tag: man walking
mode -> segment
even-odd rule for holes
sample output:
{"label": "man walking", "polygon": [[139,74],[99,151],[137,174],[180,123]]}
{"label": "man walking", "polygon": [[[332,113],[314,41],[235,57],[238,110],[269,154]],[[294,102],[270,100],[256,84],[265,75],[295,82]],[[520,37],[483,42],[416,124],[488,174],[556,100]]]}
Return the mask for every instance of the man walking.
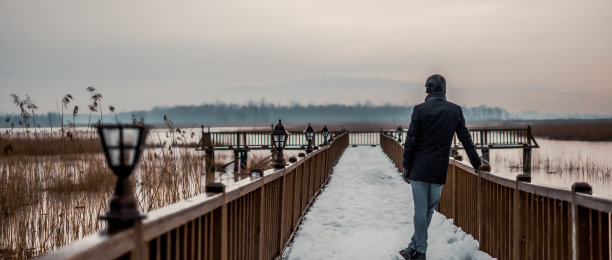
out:
{"label": "man walking", "polygon": [[404,146],[403,163],[404,170],[403,175],[404,180],[412,186],[414,205],[414,227],[415,231],[407,248],[399,252],[405,259],[426,259],[427,243],[428,236],[427,231],[435,208],[440,199],[441,190],[446,181],[452,139],[455,133],[463,145],[472,165],[476,170],[482,164],[487,162],[481,159],[478,155],[467,128],[461,107],[453,103],[446,101],[446,80],[441,75],[435,74],[428,78],[425,85],[427,96],[424,102],[414,107],[409,128]]}

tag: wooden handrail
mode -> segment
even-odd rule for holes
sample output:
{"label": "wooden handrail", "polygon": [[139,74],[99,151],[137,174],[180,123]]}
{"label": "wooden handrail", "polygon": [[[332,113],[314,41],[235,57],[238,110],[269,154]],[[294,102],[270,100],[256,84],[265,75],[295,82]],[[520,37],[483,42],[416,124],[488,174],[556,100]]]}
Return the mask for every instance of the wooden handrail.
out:
{"label": "wooden handrail", "polygon": [[[589,195],[590,185],[582,183],[572,185],[583,189],[568,190],[529,183],[530,177],[519,175],[515,181],[487,172],[480,171],[476,172],[467,163],[449,158],[449,165],[447,181],[443,188],[440,202],[437,210],[480,242],[480,249],[499,259],[610,259],[612,200]],[[381,133],[381,145],[383,150],[396,165],[401,173],[403,150],[401,144],[391,137]]]}
{"label": "wooden handrail", "polygon": [[280,258],[283,250],[291,240],[307,210],[330,177],[333,167],[349,143],[349,133],[343,133],[335,138],[333,142],[316,150],[283,169],[265,171],[262,177],[254,180],[246,179],[226,188],[224,193],[205,193],[148,213],[147,218],[133,227],[110,236],[105,231],[96,233],[41,257],[41,259],[211,259],[271,259]]}

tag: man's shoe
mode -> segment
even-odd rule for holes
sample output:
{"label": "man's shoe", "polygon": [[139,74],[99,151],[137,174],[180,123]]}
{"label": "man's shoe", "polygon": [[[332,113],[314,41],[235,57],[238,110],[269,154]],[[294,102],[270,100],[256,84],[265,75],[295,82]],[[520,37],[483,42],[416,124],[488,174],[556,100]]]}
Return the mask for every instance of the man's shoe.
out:
{"label": "man's shoe", "polygon": [[414,253],[410,259],[426,260],[426,253],[422,253],[417,251],[415,254]]}
{"label": "man's shoe", "polygon": [[400,255],[401,255],[406,259],[412,259],[412,257],[417,251],[418,250],[408,247],[399,251]]}

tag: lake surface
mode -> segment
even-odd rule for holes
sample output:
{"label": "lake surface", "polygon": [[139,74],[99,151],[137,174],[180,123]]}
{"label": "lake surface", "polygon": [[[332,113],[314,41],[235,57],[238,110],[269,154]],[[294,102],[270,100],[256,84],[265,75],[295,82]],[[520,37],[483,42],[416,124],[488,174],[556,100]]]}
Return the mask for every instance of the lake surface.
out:
{"label": "lake surface", "polygon": [[[565,141],[544,139],[536,139],[540,147],[532,150],[532,183],[571,190],[571,185],[576,182],[588,182],[593,188],[593,195],[612,199],[612,142]],[[522,173],[523,149],[499,149],[490,151],[490,156],[492,171],[496,174],[512,179],[518,174]],[[465,152],[459,152],[466,158]]]}

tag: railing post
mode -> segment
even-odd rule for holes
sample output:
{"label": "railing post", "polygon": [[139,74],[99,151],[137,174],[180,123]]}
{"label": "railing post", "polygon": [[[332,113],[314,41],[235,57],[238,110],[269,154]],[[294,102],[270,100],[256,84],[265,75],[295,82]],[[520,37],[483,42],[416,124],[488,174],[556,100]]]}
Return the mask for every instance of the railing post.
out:
{"label": "railing post", "polygon": [[142,223],[141,221],[137,221],[134,225],[135,243],[134,248],[131,254],[131,259],[135,260],[144,259],[148,259],[149,257],[148,244],[144,242],[143,238],[142,227]]}
{"label": "railing post", "polygon": [[530,175],[531,171],[531,159],[532,151],[531,147],[527,144],[523,144],[523,172],[528,175]]}
{"label": "railing post", "polygon": [[482,158],[485,159],[483,160],[490,161],[490,151],[489,147],[485,147],[483,146],[482,150],[481,148]]}
{"label": "railing post", "polygon": [[577,205],[576,200],[576,193],[592,194],[592,188],[588,183],[582,182],[576,182],[571,186],[572,194],[572,214],[571,212],[572,220],[572,246],[573,258],[574,260],[583,259],[590,259],[590,247],[591,239],[589,235],[591,231],[589,225],[590,218],[589,215],[589,209]]}
{"label": "railing post", "polygon": [[476,171],[477,177],[477,226],[478,228],[477,233],[478,237],[477,240],[482,241],[487,238],[483,238],[482,226],[483,212],[483,203],[482,178],[481,174],[482,174],[480,170]]}
{"label": "railing post", "polygon": [[248,151],[245,150],[240,152],[240,169],[245,169],[247,168],[248,158]]}
{"label": "railing post", "polygon": [[[228,256],[227,257],[228,245],[228,216],[227,203],[223,203],[223,204],[220,208],[215,210],[212,215],[213,237],[218,238],[213,240],[213,245],[212,254],[214,259],[226,260]],[[206,192],[215,193],[223,193],[225,196],[225,185],[221,183],[211,183],[206,186]]]}
{"label": "railing post", "polygon": [[459,155],[458,148],[459,147],[453,146],[451,149],[450,153],[450,157],[454,157],[453,158],[457,155]]}
{"label": "railing post", "polygon": [[256,217],[258,221],[258,238],[257,242],[258,242],[257,248],[258,252],[258,259],[264,259],[265,252],[264,248],[264,229],[263,231],[264,225],[264,210],[265,200],[264,202],[265,197],[264,194],[265,194],[264,190],[265,184],[262,176],[261,181],[260,179],[261,184],[260,188],[255,192],[259,193],[259,213]]}
{"label": "railing post", "polygon": [[514,189],[513,212],[513,221],[511,229],[510,229],[513,235],[512,240],[512,258],[517,260],[522,259],[526,259],[526,254],[524,254],[525,250],[524,251],[526,240],[526,227],[525,218],[527,217],[524,212],[526,207],[526,200],[521,196],[520,187],[519,189],[520,182],[531,183],[531,176],[522,174],[516,176],[516,180]]}
{"label": "railing post", "polygon": [[280,196],[279,200],[280,206],[279,204],[280,210],[280,227],[278,230],[279,233],[277,237],[279,245],[278,243],[279,254],[282,254],[282,252],[284,245],[284,238],[286,217],[285,210],[286,212],[285,204],[285,200],[289,198],[285,198],[286,180],[286,174],[287,176],[286,172],[282,177],[281,176],[282,180],[280,183],[281,187],[280,188]]}
{"label": "railing post", "polygon": [[238,150],[234,150],[233,152],[234,156],[233,168],[234,176],[235,181],[238,181],[239,173],[239,164],[240,158]]}
{"label": "railing post", "polygon": [[205,158],[204,162],[206,165],[206,177],[205,175],[206,180],[206,184],[210,183],[215,181],[215,152],[214,148],[206,148],[205,154],[204,158]]}
{"label": "railing post", "polygon": [[451,212],[449,212],[453,215],[447,217],[452,218],[455,225],[458,225],[457,218],[457,202],[458,198],[457,193],[457,182],[456,163],[454,159],[453,160],[450,165],[451,171],[451,180],[452,180],[449,184],[452,197],[451,200]]}

